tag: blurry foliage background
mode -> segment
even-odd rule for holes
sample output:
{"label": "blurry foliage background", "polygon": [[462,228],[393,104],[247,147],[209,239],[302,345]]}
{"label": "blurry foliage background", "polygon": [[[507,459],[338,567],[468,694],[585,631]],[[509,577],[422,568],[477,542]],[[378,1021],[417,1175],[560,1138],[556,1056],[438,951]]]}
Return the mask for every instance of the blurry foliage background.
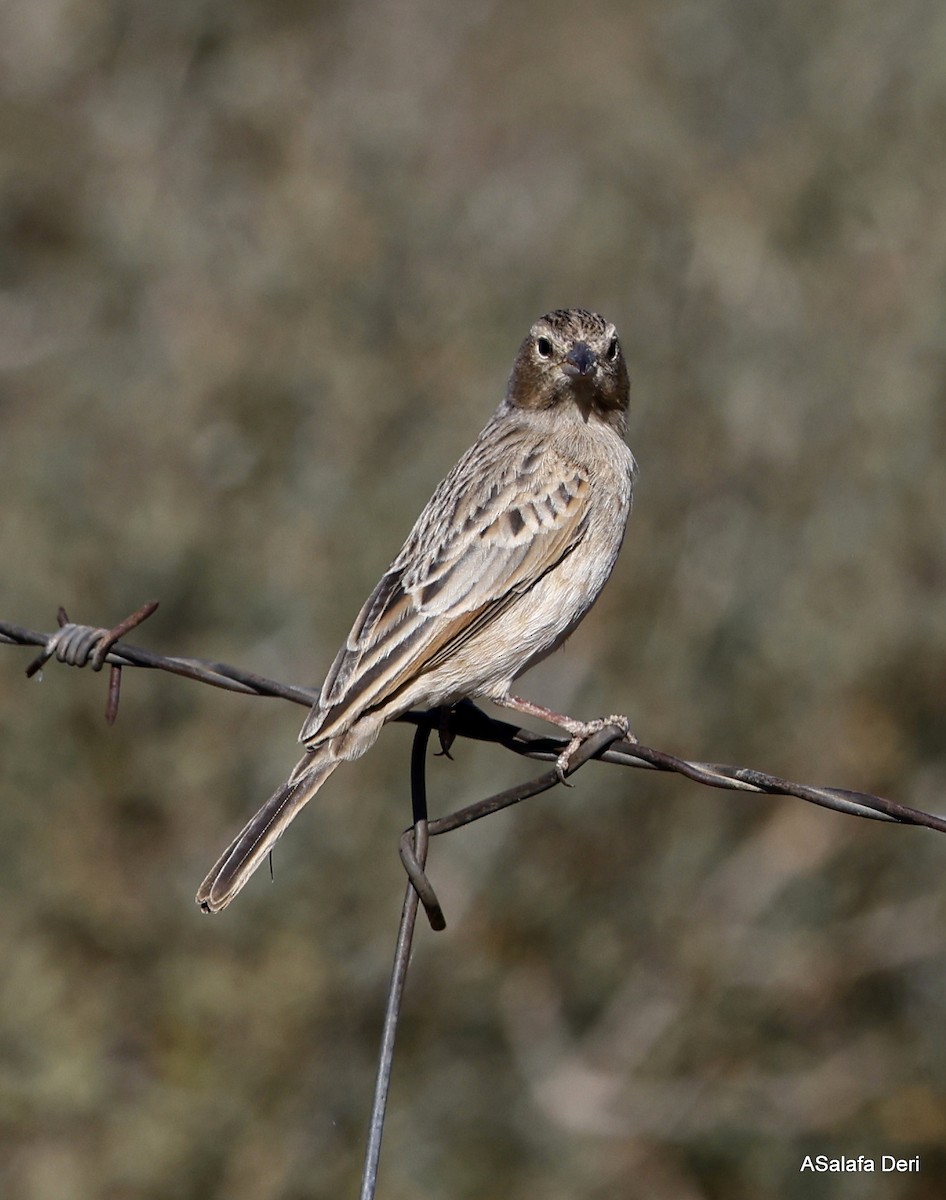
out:
{"label": "blurry foliage background", "polygon": [[[667,749],[946,808],[946,7],[938,0],[530,2],[37,0],[0,7],[0,616],[48,629],[61,602],[73,618],[108,625],[153,596],[163,607],[135,640],[158,649],[222,659],[289,680],[318,682],[358,607],[433,488],[498,403],[516,346],[534,317],[557,305],[595,306],[619,324],[634,380],[630,441],[642,465],[636,507],[619,569],[587,627],[521,691],[584,716],[626,709],[642,739]],[[588,767],[576,784],[434,845],[431,869],[451,921],[444,937],[420,934],[399,1046],[379,1196],[526,1200],[941,1196],[946,1172],[946,838],[837,816],[794,801],[732,798],[668,778]],[[293,764],[300,709],[130,672],[117,727],[103,726],[104,678],[51,667],[41,687],[23,680],[26,652],[3,650],[0,698],[0,1195],[34,1200],[344,1197],[356,1194],[382,1004],[402,888],[395,837],[407,819],[408,730],[393,726],[368,758],[337,775],[238,904],[212,921],[192,906],[194,887],[230,836]],[[464,745],[431,769],[435,809],[474,799],[530,771],[502,753]],[[803,1155],[921,1155],[921,1175],[799,1175]]]}

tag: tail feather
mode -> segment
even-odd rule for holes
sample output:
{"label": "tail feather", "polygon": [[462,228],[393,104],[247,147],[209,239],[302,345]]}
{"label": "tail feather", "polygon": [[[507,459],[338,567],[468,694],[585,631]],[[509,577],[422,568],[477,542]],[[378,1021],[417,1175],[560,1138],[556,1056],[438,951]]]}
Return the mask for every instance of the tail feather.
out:
{"label": "tail feather", "polygon": [[251,819],[221,856],[198,889],[196,901],[204,912],[213,913],[221,911],[234,899],[304,805],[312,798],[339,763],[339,759],[325,754],[324,747],[321,754],[317,751],[301,761],[286,784],[276,791]]}

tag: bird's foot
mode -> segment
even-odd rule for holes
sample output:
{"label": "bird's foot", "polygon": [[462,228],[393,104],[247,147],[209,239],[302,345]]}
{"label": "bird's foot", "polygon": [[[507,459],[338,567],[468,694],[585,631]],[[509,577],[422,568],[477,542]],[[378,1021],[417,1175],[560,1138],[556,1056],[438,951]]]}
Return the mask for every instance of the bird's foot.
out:
{"label": "bird's foot", "polygon": [[560,782],[565,783],[566,777],[570,770],[573,757],[579,749],[588,739],[606,728],[615,727],[621,731],[621,738],[635,743],[638,739],[630,733],[628,717],[619,714],[615,714],[605,718],[599,718],[589,722],[572,722],[565,728],[573,736],[564,751],[558,756],[555,766]]}

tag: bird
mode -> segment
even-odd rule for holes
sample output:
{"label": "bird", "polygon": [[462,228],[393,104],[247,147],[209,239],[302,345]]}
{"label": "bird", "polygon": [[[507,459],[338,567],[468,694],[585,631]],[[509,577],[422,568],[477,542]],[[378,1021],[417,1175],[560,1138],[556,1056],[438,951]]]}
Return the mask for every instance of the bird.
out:
{"label": "bird", "polygon": [[288,778],[235,837],[200,886],[195,900],[204,912],[218,913],[231,903],[295,817],[341,763],[358,758],[374,743],[384,724],[413,709],[451,708],[462,700],[482,699],[566,729],[572,739],[559,761],[560,774],[580,742],[605,725],[615,722],[627,734],[626,717],[581,722],[510,693],[519,675],[561,646],[597,600],[618,558],[632,501],[636,462],[625,440],[630,388],[628,370],[614,325],[595,312],[575,308],[550,311],[532,325],[515,358],[504,397],[479,436],[433,493],[397,555],[364,604],[335,659],[299,735],[305,753]]}

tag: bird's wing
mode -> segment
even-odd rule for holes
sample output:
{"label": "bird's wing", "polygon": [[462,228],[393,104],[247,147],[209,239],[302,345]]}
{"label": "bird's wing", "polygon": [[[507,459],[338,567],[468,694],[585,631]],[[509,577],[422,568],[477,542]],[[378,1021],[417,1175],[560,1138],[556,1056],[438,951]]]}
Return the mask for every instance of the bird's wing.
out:
{"label": "bird's wing", "polygon": [[363,713],[387,703],[404,686],[448,658],[465,640],[487,628],[499,614],[552,570],[581,542],[588,515],[589,480],[582,470],[551,449],[540,448],[514,428],[477,441],[433,494],[401,551],[366,602],[326,678],[319,701],[303,728],[300,741],[319,741],[338,732]]}

